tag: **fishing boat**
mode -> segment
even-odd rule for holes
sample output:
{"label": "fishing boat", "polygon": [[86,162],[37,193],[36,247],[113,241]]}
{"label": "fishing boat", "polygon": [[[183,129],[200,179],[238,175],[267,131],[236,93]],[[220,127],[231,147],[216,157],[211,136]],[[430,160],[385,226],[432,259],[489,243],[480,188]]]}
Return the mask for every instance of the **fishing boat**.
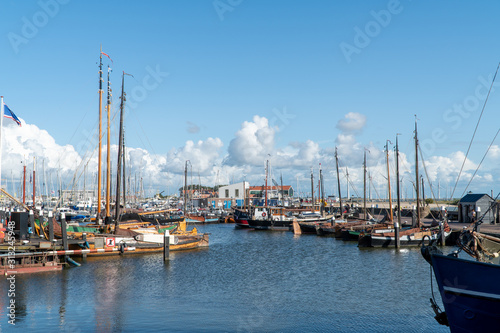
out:
{"label": "fishing boat", "polygon": [[244,209],[233,208],[233,217],[235,225],[235,228],[250,228],[249,224],[248,219],[249,221],[250,217],[248,210]]}
{"label": "fishing boat", "polygon": [[248,219],[248,223],[249,227],[258,230],[292,231],[293,228],[293,224],[292,226],[293,219],[289,217],[284,217],[283,214],[279,214],[274,215],[272,211],[276,211],[284,210],[283,208],[261,207],[255,207],[252,209],[253,213],[250,219]]}

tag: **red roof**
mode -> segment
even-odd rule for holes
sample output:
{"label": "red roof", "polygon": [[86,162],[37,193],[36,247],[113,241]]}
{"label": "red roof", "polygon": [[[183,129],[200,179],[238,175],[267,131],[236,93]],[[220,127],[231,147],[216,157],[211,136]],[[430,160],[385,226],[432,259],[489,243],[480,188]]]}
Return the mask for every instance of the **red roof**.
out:
{"label": "red roof", "polygon": [[[267,189],[268,191],[273,190],[281,190],[281,186],[267,186],[267,188],[264,186],[250,186],[249,190],[252,191],[263,191]],[[283,185],[282,189],[284,190],[288,190],[292,187],[289,185]]]}

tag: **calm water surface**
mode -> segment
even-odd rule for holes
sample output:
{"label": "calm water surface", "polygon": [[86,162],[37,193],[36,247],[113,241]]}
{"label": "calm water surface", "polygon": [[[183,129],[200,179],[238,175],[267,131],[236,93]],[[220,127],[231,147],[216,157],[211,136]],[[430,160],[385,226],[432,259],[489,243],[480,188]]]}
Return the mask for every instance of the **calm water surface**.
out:
{"label": "calm water surface", "polygon": [[[162,254],[137,255],[102,258],[89,258],[79,267],[52,273],[41,273],[16,277],[16,331],[31,332],[157,332],[384,332],[449,332],[446,328],[436,323],[428,301],[431,296],[429,266],[421,257],[419,249],[404,249],[397,252],[393,249],[358,249],[355,243],[307,235],[296,237],[290,232],[274,232],[243,230],[235,230],[233,225],[202,225],[199,230],[211,233],[210,248],[195,251],[170,253],[170,263],[164,264]],[[8,283],[3,277],[0,286],[0,332],[10,332],[15,328],[7,323]]]}

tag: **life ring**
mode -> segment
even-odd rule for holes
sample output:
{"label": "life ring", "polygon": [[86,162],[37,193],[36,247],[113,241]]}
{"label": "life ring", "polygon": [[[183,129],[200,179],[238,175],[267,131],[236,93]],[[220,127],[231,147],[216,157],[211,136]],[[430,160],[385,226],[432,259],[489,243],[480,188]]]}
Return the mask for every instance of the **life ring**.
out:
{"label": "life ring", "polygon": [[264,211],[262,214],[262,217],[265,217],[266,215],[266,213]]}

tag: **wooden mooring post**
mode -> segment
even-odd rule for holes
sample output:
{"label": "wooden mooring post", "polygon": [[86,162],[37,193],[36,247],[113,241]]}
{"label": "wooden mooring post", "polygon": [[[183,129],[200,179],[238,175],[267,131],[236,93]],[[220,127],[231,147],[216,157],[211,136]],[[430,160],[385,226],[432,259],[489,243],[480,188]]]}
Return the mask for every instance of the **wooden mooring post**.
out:
{"label": "wooden mooring post", "polygon": [[397,249],[400,248],[400,226],[399,221],[395,221],[394,223],[395,235],[395,246]]}
{"label": "wooden mooring post", "polygon": [[301,229],[296,218],[294,218],[293,221],[293,227],[294,235],[301,235]]}
{"label": "wooden mooring post", "polygon": [[48,216],[49,234],[49,241],[52,242],[54,241],[54,230],[53,219],[53,215],[52,211],[50,211],[48,212]]}
{"label": "wooden mooring post", "polygon": [[170,241],[170,237],[169,232],[168,230],[165,230],[164,237],[164,261],[169,261]]}

